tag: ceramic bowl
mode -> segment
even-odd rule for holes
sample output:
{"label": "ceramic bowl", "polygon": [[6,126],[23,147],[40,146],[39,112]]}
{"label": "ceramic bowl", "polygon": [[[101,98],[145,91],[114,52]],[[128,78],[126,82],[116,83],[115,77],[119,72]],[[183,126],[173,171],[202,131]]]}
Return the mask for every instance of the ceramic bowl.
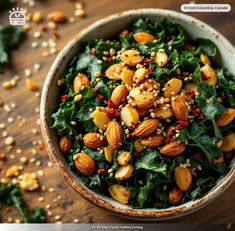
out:
{"label": "ceramic bowl", "polygon": [[112,15],[96,22],[79,33],[68,43],[56,58],[47,76],[44,86],[41,99],[41,125],[43,137],[47,151],[54,165],[58,168],[68,184],[77,192],[89,201],[116,214],[129,218],[147,220],[161,220],[179,217],[197,210],[208,204],[225,191],[228,186],[232,183],[235,178],[235,160],[231,164],[231,170],[227,175],[218,180],[217,185],[201,198],[194,201],[190,201],[178,206],[173,206],[166,209],[133,209],[128,206],[119,204],[111,198],[94,192],[85,187],[77,175],[72,171],[68,169],[66,161],[59,149],[58,144],[58,137],[55,130],[51,129],[51,113],[55,111],[58,106],[60,93],[57,85],[57,81],[65,71],[68,63],[78,51],[82,41],[86,41],[96,38],[102,38],[107,39],[117,34],[123,29],[127,27],[129,22],[134,19],[146,16],[152,20],[158,20],[164,17],[175,21],[181,24],[193,38],[202,37],[211,39],[218,47],[221,57],[221,65],[228,68],[235,75],[235,50],[231,43],[213,28],[206,24],[190,16],[180,13],[172,11],[159,9],[140,9],[138,10],[132,10]]}

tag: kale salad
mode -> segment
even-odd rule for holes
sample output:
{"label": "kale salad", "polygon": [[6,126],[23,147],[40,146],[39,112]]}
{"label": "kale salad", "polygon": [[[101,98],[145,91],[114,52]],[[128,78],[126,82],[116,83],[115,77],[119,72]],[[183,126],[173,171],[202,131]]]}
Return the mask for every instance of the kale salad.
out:
{"label": "kale salad", "polygon": [[218,66],[219,53],[216,46],[211,40],[203,38],[192,39],[180,24],[164,19],[154,22],[146,18],[141,18],[132,22],[130,26],[109,40],[97,39],[84,43],[81,48],[69,64],[66,71],[57,82],[61,93],[60,103],[57,110],[51,115],[53,122],[52,128],[58,132],[60,149],[67,161],[69,168],[76,172],[87,187],[92,190],[111,197],[122,204],[127,204],[134,208],[155,208],[159,209],[181,204],[201,197],[215,185],[217,180],[229,171],[229,166],[235,147],[235,77],[226,69]]}

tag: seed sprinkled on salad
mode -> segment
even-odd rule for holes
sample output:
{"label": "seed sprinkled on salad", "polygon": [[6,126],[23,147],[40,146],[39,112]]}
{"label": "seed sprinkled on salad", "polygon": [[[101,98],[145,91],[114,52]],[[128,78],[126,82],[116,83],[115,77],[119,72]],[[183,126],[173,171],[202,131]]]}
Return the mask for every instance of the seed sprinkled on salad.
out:
{"label": "seed sprinkled on salad", "polygon": [[102,194],[109,195],[115,200],[122,204],[127,204],[134,208],[164,208],[194,200],[210,190],[221,176],[226,174],[229,169],[229,164],[235,148],[235,135],[234,131],[235,103],[234,93],[235,78],[227,69],[218,67],[218,52],[216,46],[211,40],[202,38],[192,39],[180,24],[164,19],[154,22],[144,18],[133,21],[130,27],[122,31],[117,36],[109,40],[97,39],[84,43],[81,49],[68,66],[66,73],[61,76],[57,86],[61,88],[60,104],[57,111],[52,114],[53,126],[60,137],[59,146],[62,153],[67,159],[69,167],[76,172],[87,187]]}

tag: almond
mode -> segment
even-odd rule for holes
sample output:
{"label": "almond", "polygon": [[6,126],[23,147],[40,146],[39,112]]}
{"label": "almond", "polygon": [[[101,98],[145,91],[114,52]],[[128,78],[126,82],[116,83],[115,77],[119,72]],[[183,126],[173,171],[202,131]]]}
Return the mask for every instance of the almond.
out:
{"label": "almond", "polygon": [[168,196],[169,200],[173,202],[174,203],[176,203],[180,201],[183,195],[182,189],[181,191],[178,187],[175,187],[173,188],[169,191]]}
{"label": "almond", "polygon": [[114,184],[109,186],[108,190],[112,198],[120,203],[126,205],[124,204],[128,204],[130,197],[130,193],[127,189],[127,188],[121,185],[117,184]]}
{"label": "almond", "polygon": [[38,83],[37,83],[34,81],[30,79],[26,79],[26,85],[28,90],[34,91],[38,91],[39,90],[39,86]]}
{"label": "almond", "polygon": [[135,151],[139,153],[143,151],[144,150],[144,146],[142,144],[140,139],[138,139],[134,141],[134,147]]}
{"label": "almond", "polygon": [[135,83],[139,83],[144,79],[148,77],[148,72],[146,68],[140,68],[136,70],[134,75],[133,80]]}
{"label": "almond", "polygon": [[231,150],[235,149],[235,133],[233,133],[226,135],[223,139],[223,140],[222,144],[220,148],[222,151],[226,152],[233,151]]}
{"label": "almond", "polygon": [[214,69],[207,64],[205,64],[201,69],[200,67],[200,71],[202,79],[206,81],[209,85],[216,85],[217,81],[217,77],[215,72]]}
{"label": "almond", "polygon": [[75,165],[79,172],[86,176],[91,176],[95,174],[97,169],[95,161],[87,154],[83,152],[81,153],[75,154],[73,158]]}
{"label": "almond", "polygon": [[86,146],[91,149],[96,149],[103,146],[106,142],[106,140],[101,138],[102,137],[99,133],[91,132],[93,133],[88,133],[83,137],[83,141]]}
{"label": "almond", "polygon": [[117,105],[115,106],[118,106],[127,100],[126,99],[126,98],[128,94],[128,91],[125,85],[120,85],[116,87],[113,91],[111,96],[111,100]]}
{"label": "almond", "polygon": [[97,109],[91,114],[91,118],[93,118],[93,121],[96,126],[100,129],[105,129],[106,125],[107,126],[111,119],[107,116],[107,114],[108,108],[107,111],[102,111],[102,109],[100,108],[98,109]]}
{"label": "almond", "polygon": [[171,108],[175,116],[178,120],[181,120],[186,121],[188,118],[188,112],[189,114],[188,108],[186,104],[185,96],[181,95],[178,95],[172,98],[171,99]]}
{"label": "almond", "polygon": [[120,57],[122,61],[123,62],[127,65],[129,66],[133,66],[137,65],[137,64],[142,62],[143,58],[140,54],[140,52],[136,50],[127,50],[123,52]]}
{"label": "almond", "polygon": [[177,78],[173,78],[171,79],[165,84],[164,89],[164,96],[165,98],[169,98],[173,95],[177,95],[180,91],[182,87],[182,80],[181,80]]}
{"label": "almond", "polygon": [[124,151],[123,151],[117,155],[117,163],[120,165],[124,165],[128,164],[129,160],[130,162],[131,156],[130,152]]}
{"label": "almond", "polygon": [[153,42],[153,41],[157,39],[152,35],[145,32],[137,32],[139,33],[135,33],[133,36],[136,42],[141,43],[145,43],[149,41]]}
{"label": "almond", "polygon": [[124,84],[126,84],[130,86],[132,86],[133,82],[133,77],[135,72],[133,70],[125,69],[124,69],[121,74],[121,80],[122,80]]}
{"label": "almond", "polygon": [[165,106],[167,105],[163,104],[160,104],[158,105],[157,106],[157,107],[153,109],[153,111],[156,117],[160,119],[167,119],[173,116],[173,112],[172,112],[171,108]]}
{"label": "almond", "polygon": [[200,60],[203,65],[204,65],[208,64],[210,67],[211,63],[210,60],[207,55],[201,54],[200,56]]}
{"label": "almond", "polygon": [[185,191],[187,191],[192,182],[192,175],[189,169],[186,167],[177,166],[176,168],[175,166],[174,173],[174,177],[176,185],[178,186],[180,190]]}
{"label": "almond", "polygon": [[65,154],[66,153],[68,153],[72,146],[72,142],[71,141],[68,137],[68,136],[65,135],[61,137],[60,140],[59,145],[61,152]]}
{"label": "almond", "polygon": [[109,144],[108,146],[104,148],[104,154],[107,161],[111,163],[113,160],[114,150]]}
{"label": "almond", "polygon": [[134,97],[133,101],[136,105],[138,109],[148,109],[152,107],[153,107],[154,101],[155,103],[156,97],[155,98],[154,93],[150,92],[147,92],[144,94],[142,94]]}
{"label": "almond", "polygon": [[164,143],[164,141],[165,137],[162,135],[152,135],[150,136],[145,138],[141,140],[141,144],[147,147],[158,147]]}
{"label": "almond", "polygon": [[156,53],[156,57],[155,57],[157,65],[160,67],[164,67],[167,63],[169,59],[167,53],[164,51],[159,51],[157,52]]}
{"label": "almond", "polygon": [[125,125],[129,127],[130,128],[134,128],[138,123],[139,119],[139,115],[136,109],[128,105],[124,107],[121,110],[120,116],[122,121],[126,124]]}
{"label": "almond", "polygon": [[126,68],[125,66],[119,63],[118,64],[114,64],[110,66],[106,69],[105,74],[109,79],[114,80],[120,80],[121,78],[122,71]]}
{"label": "almond", "polygon": [[134,131],[135,136],[143,138],[148,136],[152,134],[156,129],[159,124],[158,120],[154,119],[148,119],[146,120],[145,120],[137,126],[135,130]]}
{"label": "almond", "polygon": [[115,120],[111,120],[113,121],[110,121],[107,127],[106,133],[106,137],[109,144],[113,149],[117,149],[122,145],[123,139],[123,131],[121,125]]}
{"label": "almond", "polygon": [[134,169],[134,167],[130,164],[126,164],[128,165],[123,165],[121,166],[116,170],[115,177],[116,178],[119,180],[125,180],[129,178],[130,178],[131,175]]}
{"label": "almond", "polygon": [[235,117],[235,109],[231,108],[229,108],[224,112],[217,118],[216,123],[219,126],[225,126],[229,124],[231,122],[232,122]]}
{"label": "almond", "polygon": [[185,144],[183,143],[179,143],[176,141],[171,141],[171,142],[165,145],[160,149],[160,153],[167,156],[176,156],[182,153],[183,151],[184,153],[185,148]]}
{"label": "almond", "polygon": [[56,23],[61,23],[65,22],[66,19],[64,13],[60,11],[54,11],[56,12],[52,12],[48,14],[48,19]]}
{"label": "almond", "polygon": [[90,84],[89,81],[88,77],[84,74],[82,73],[78,73],[76,77],[74,78],[73,85],[73,89],[75,94],[76,94],[86,86],[88,86]]}

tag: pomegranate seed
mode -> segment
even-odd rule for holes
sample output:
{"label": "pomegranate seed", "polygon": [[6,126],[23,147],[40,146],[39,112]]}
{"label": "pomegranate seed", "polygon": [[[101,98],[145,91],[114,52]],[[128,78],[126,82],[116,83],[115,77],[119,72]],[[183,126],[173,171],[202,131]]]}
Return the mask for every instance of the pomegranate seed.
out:
{"label": "pomegranate seed", "polygon": [[99,94],[98,96],[97,96],[99,100],[103,100],[104,98],[104,96]]}
{"label": "pomegranate seed", "polygon": [[178,120],[179,125],[183,127],[187,127],[188,125],[188,121],[184,121],[180,120],[179,122]]}
{"label": "pomegranate seed", "polygon": [[97,172],[99,174],[104,174],[105,173],[105,169],[98,169]]}
{"label": "pomegranate seed", "polygon": [[171,140],[168,136],[165,140],[165,143],[170,143],[171,141]]}
{"label": "pomegranate seed", "polygon": [[62,95],[61,98],[61,100],[64,100],[68,99],[68,95]]}
{"label": "pomegranate seed", "polygon": [[95,56],[97,53],[95,49],[92,49],[90,52],[90,54]]}
{"label": "pomegranate seed", "polygon": [[100,90],[98,89],[100,88],[96,87],[92,89],[92,93],[96,93],[96,92]]}
{"label": "pomegranate seed", "polygon": [[109,108],[113,108],[117,106],[116,105],[110,98],[108,101],[108,106]]}

